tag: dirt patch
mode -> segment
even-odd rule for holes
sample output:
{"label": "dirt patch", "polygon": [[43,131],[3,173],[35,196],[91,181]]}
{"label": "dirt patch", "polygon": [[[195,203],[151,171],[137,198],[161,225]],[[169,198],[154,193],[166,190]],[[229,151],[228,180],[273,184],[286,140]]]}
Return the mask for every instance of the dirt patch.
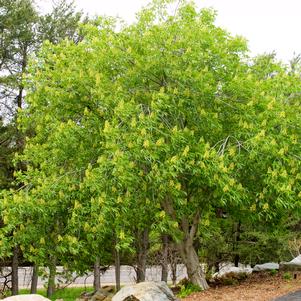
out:
{"label": "dirt patch", "polygon": [[195,293],[181,300],[190,301],[217,301],[215,300],[224,301],[244,301],[248,300],[265,301],[270,301],[277,297],[283,296],[288,293],[296,291],[301,289],[301,274],[295,275],[296,279],[294,279],[294,275],[292,274],[293,279],[289,280],[284,279],[283,275],[279,272],[277,275],[273,276],[268,273],[262,273],[258,274],[253,274],[244,281],[236,285],[221,286],[213,287],[203,292]]}

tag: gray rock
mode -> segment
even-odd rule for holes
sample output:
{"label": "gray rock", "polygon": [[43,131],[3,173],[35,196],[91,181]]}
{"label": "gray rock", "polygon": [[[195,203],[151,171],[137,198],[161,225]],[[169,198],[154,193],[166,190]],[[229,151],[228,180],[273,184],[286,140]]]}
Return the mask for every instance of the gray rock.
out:
{"label": "gray rock", "polygon": [[36,294],[23,294],[21,295],[17,295],[8,297],[3,299],[2,301],[35,301],[50,301],[50,299],[46,298],[43,296]]}
{"label": "gray rock", "polygon": [[301,271],[301,255],[298,256],[289,262],[281,262],[280,265],[279,269],[282,271]]}
{"label": "gray rock", "polygon": [[221,268],[219,272],[214,273],[212,277],[215,278],[221,278],[226,276],[229,274],[240,274],[244,273],[247,274],[251,274],[253,270],[252,269],[251,267],[240,267],[226,266],[222,268]]}
{"label": "gray rock", "polygon": [[279,270],[282,271],[295,272],[299,271],[300,273],[301,269],[301,265],[299,264],[292,264],[289,262],[282,262],[281,264],[280,262]]}
{"label": "gray rock", "polygon": [[294,264],[301,265],[301,255],[298,256],[294,258],[294,259],[289,262],[290,264]]}
{"label": "gray rock", "polygon": [[279,265],[280,264],[276,263],[271,262],[271,263],[258,264],[254,266],[253,271],[258,272],[262,271],[279,270]]}
{"label": "gray rock", "polygon": [[171,290],[170,290],[165,282],[142,282],[140,283],[126,286],[122,288],[117,294],[113,296],[112,301],[131,301],[129,300],[138,301],[136,300],[143,301],[174,301],[178,300],[173,294]]}
{"label": "gray rock", "polygon": [[114,294],[112,294],[106,290],[105,289],[101,289],[97,291],[93,294],[93,296],[88,300],[95,301],[107,301],[111,300],[111,299],[113,295]]}
{"label": "gray rock", "polygon": [[86,292],[82,293],[80,297],[75,300],[78,301],[111,301],[113,294],[114,288],[112,287],[104,287],[95,292],[89,293]]}

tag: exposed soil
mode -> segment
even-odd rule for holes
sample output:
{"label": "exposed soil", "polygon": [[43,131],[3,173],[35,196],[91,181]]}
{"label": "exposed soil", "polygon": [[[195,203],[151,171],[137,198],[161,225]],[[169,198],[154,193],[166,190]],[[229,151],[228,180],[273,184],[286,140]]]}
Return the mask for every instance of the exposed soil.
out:
{"label": "exposed soil", "polygon": [[292,274],[292,278],[296,277],[296,279],[287,280],[283,278],[283,274],[278,273],[277,275],[273,276],[268,273],[260,274],[253,274],[243,281],[238,284],[213,287],[203,292],[195,293],[181,300],[190,301],[243,301],[247,300],[264,301],[270,301],[276,298],[301,289],[301,274]]}

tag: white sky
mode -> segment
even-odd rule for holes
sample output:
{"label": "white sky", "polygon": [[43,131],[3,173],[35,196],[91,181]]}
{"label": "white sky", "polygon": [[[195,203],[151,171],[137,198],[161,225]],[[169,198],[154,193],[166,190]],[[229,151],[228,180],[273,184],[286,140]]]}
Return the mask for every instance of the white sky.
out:
{"label": "white sky", "polygon": [[[216,24],[228,30],[233,34],[238,34],[244,36],[249,42],[249,47],[253,55],[260,53],[276,51],[278,58],[288,61],[295,54],[301,53],[301,0],[202,0],[194,0],[199,7],[212,7],[217,10],[218,15]],[[149,0],[75,0],[76,6],[91,15],[104,15],[119,16],[130,22],[134,20],[136,12],[143,6],[149,2]],[[38,0],[39,5],[45,9],[49,8],[52,0]]]}

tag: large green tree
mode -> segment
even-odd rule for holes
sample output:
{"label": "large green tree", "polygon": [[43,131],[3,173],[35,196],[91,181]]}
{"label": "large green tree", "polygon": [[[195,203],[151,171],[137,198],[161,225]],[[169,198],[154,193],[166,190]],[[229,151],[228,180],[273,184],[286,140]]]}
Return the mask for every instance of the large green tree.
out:
{"label": "large green tree", "polygon": [[[28,61],[39,49],[45,40],[49,40],[55,44],[66,38],[79,41],[81,36],[79,32],[78,22],[80,21],[82,14],[75,11],[74,4],[69,4],[63,0],[56,4],[51,12],[45,15],[41,15],[33,0],[1,0],[0,3],[0,106],[0,115],[2,120],[6,126],[1,126],[1,160],[0,173],[1,189],[18,188],[24,184],[14,184],[14,171],[25,167],[25,163],[14,165],[13,160],[14,154],[22,151],[24,144],[24,136],[17,128],[17,121],[18,110],[22,109],[26,102],[25,97],[26,93],[23,81],[27,71]],[[13,253],[13,275],[12,288],[13,294],[17,294],[18,288],[17,271],[19,250],[16,243],[11,239],[12,245],[15,245]],[[10,232],[7,234],[12,237]]]}
{"label": "large green tree", "polygon": [[[142,11],[134,25],[116,25],[115,19],[105,18],[85,27],[85,38],[79,43],[65,41],[57,45],[45,44],[32,68],[28,81],[28,107],[24,112],[20,121],[24,128],[32,128],[35,134],[28,138],[23,158],[28,164],[27,171],[19,174],[19,179],[26,184],[26,203],[44,212],[46,205],[51,216],[65,214],[64,222],[73,216],[83,217],[87,226],[77,226],[78,238],[85,227],[87,232],[100,231],[100,238],[111,235],[116,249],[129,249],[137,231],[141,233],[149,229],[171,234],[187,270],[189,280],[205,289],[207,285],[194,242],[198,235],[200,221],[206,223],[213,209],[223,208],[248,216],[256,216],[257,220],[274,217],[284,211],[297,208],[300,198],[300,96],[300,80],[298,74],[288,74],[286,68],[266,57],[260,57],[253,61],[248,58],[245,40],[231,35],[214,24],[215,13],[210,10],[197,10],[193,4],[182,2],[173,15],[169,13],[168,1],[155,1]],[[9,206],[2,211],[4,217],[14,211]],[[87,221],[88,211],[100,219]],[[74,242],[75,237],[66,233],[66,241]],[[53,232],[53,236],[65,240],[60,232]]]}

